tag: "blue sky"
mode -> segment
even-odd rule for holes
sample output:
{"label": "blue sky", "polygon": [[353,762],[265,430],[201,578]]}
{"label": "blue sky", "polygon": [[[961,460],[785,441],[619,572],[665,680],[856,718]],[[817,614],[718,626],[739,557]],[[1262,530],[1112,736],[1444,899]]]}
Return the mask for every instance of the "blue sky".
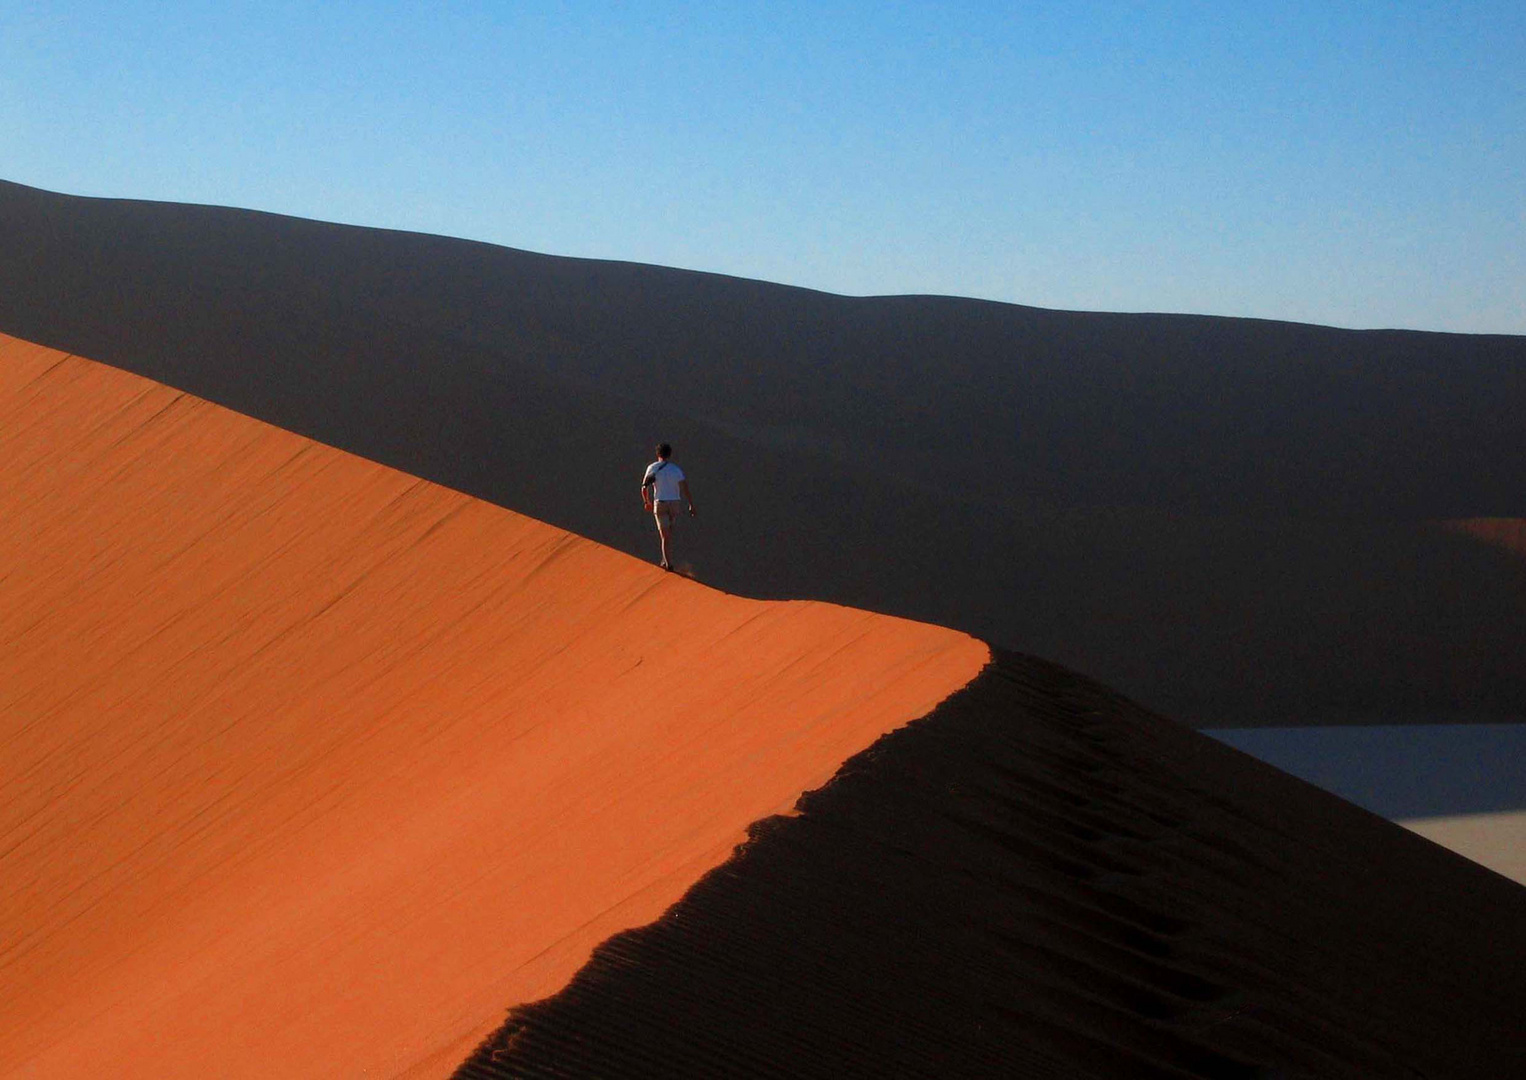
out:
{"label": "blue sky", "polygon": [[1526,2],[1503,2],[797,3],[148,3],[8,3],[0,8],[0,177],[69,193],[236,205],[331,220],[450,234],[541,251],[676,265],[852,293],[950,293],[1060,308],[1199,312],[1366,326],[1526,334]]}

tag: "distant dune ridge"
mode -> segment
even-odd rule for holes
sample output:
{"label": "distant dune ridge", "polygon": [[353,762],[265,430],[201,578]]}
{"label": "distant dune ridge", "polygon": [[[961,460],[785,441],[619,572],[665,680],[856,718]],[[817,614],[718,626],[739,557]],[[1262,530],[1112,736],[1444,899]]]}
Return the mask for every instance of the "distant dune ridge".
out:
{"label": "distant dune ridge", "polygon": [[748,822],[783,810],[887,730],[923,714],[983,668],[988,648],[954,631],[819,603],[749,601],[708,589],[542,523],[300,437],[114,368],[0,336],[0,1077],[304,1077],[444,1075],[496,1024],[504,1006],[557,990],[604,936],[654,918],[739,841]]}
{"label": "distant dune ridge", "polygon": [[1197,725],[1493,720],[1526,716],[1526,559],[1446,521],[1526,518],[1526,338],[1333,329],[1254,320],[1061,312],[940,297],[854,298],[660,267],[544,256],[460,240],[325,224],[239,210],[67,197],[0,183],[0,329],[114,364],[649,559],[654,541],[631,488],[658,437],[673,441],[706,511],[682,542],[706,581],[743,595],[817,597],[940,623],[1080,669],[1152,707]]}

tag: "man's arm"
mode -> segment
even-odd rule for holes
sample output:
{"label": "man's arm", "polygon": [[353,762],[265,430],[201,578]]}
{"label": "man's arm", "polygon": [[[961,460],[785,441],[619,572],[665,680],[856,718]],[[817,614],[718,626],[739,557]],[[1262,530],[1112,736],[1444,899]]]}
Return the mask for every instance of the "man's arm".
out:
{"label": "man's arm", "polygon": [[650,510],[652,506],[652,494],[651,490],[655,485],[655,477],[649,472],[644,475],[641,487],[641,496],[644,506]]}
{"label": "man's arm", "polygon": [[680,488],[681,494],[688,505],[688,512],[691,517],[696,516],[696,512],[687,480],[685,479],[680,482]]}

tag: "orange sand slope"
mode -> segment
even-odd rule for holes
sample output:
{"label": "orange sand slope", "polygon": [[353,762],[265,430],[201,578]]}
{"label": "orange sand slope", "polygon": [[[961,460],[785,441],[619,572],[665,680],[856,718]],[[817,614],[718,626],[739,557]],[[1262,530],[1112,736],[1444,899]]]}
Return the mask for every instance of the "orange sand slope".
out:
{"label": "orange sand slope", "polygon": [[651,920],[726,856],[748,822],[783,810],[884,732],[927,712],[986,665],[988,649],[960,633],[819,603],[762,603],[721,594],[557,529],[282,431],[130,374],[4,337],[0,341],[0,1076],[281,1077],[444,1075],[501,1019],[504,1007],[556,991],[611,932]]}

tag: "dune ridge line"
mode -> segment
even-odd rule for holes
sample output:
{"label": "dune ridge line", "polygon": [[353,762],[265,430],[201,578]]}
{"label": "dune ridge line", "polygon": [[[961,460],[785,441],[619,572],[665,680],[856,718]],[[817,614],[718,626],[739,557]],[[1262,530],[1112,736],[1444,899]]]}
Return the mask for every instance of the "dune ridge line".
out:
{"label": "dune ridge line", "polygon": [[1526,1076],[1526,1034],[1518,1021],[1526,986],[1526,889],[1355,806],[1141,707],[1061,666],[999,651],[980,676],[924,717],[885,736],[800,800],[796,814],[754,824],[750,841],[654,923],[608,938],[564,990],[516,1009],[459,1067],[453,1080],[756,1078],[1059,1078],[1089,1080],[1271,1080],[1275,1078],[1477,1080]]}
{"label": "dune ridge line", "polygon": [[[1054,311],[954,297],[851,297],[635,263],[558,257],[459,239],[327,223],[230,208],[61,195],[0,181],[0,248],[25,255],[0,262],[0,331],[100,360],[646,558],[651,524],[629,512],[629,474],[610,465],[650,451],[656,430],[699,470],[707,522],[687,549],[713,585],[748,596],[813,597],[958,628],[998,647],[1051,658],[1180,721],[1201,727],[1371,724],[1396,716],[1461,723],[1526,716],[1526,615],[1499,598],[1520,589],[1521,561],[1439,524],[1461,518],[1526,516],[1526,336],[1361,331],[1222,317]],[[518,468],[517,450],[542,447],[543,469]],[[937,564],[929,554],[929,522],[937,523]]]}
{"label": "dune ridge line", "polygon": [[959,632],[819,602],[762,602],[724,594],[535,520],[293,434],[135,375],[10,337],[0,337],[0,589],[0,925],[0,1076],[396,1076],[448,1071],[501,1020],[504,1007],[554,993],[609,934],[653,920],[742,839],[748,823],[784,810],[885,732],[927,713],[989,663],[987,646]]}

